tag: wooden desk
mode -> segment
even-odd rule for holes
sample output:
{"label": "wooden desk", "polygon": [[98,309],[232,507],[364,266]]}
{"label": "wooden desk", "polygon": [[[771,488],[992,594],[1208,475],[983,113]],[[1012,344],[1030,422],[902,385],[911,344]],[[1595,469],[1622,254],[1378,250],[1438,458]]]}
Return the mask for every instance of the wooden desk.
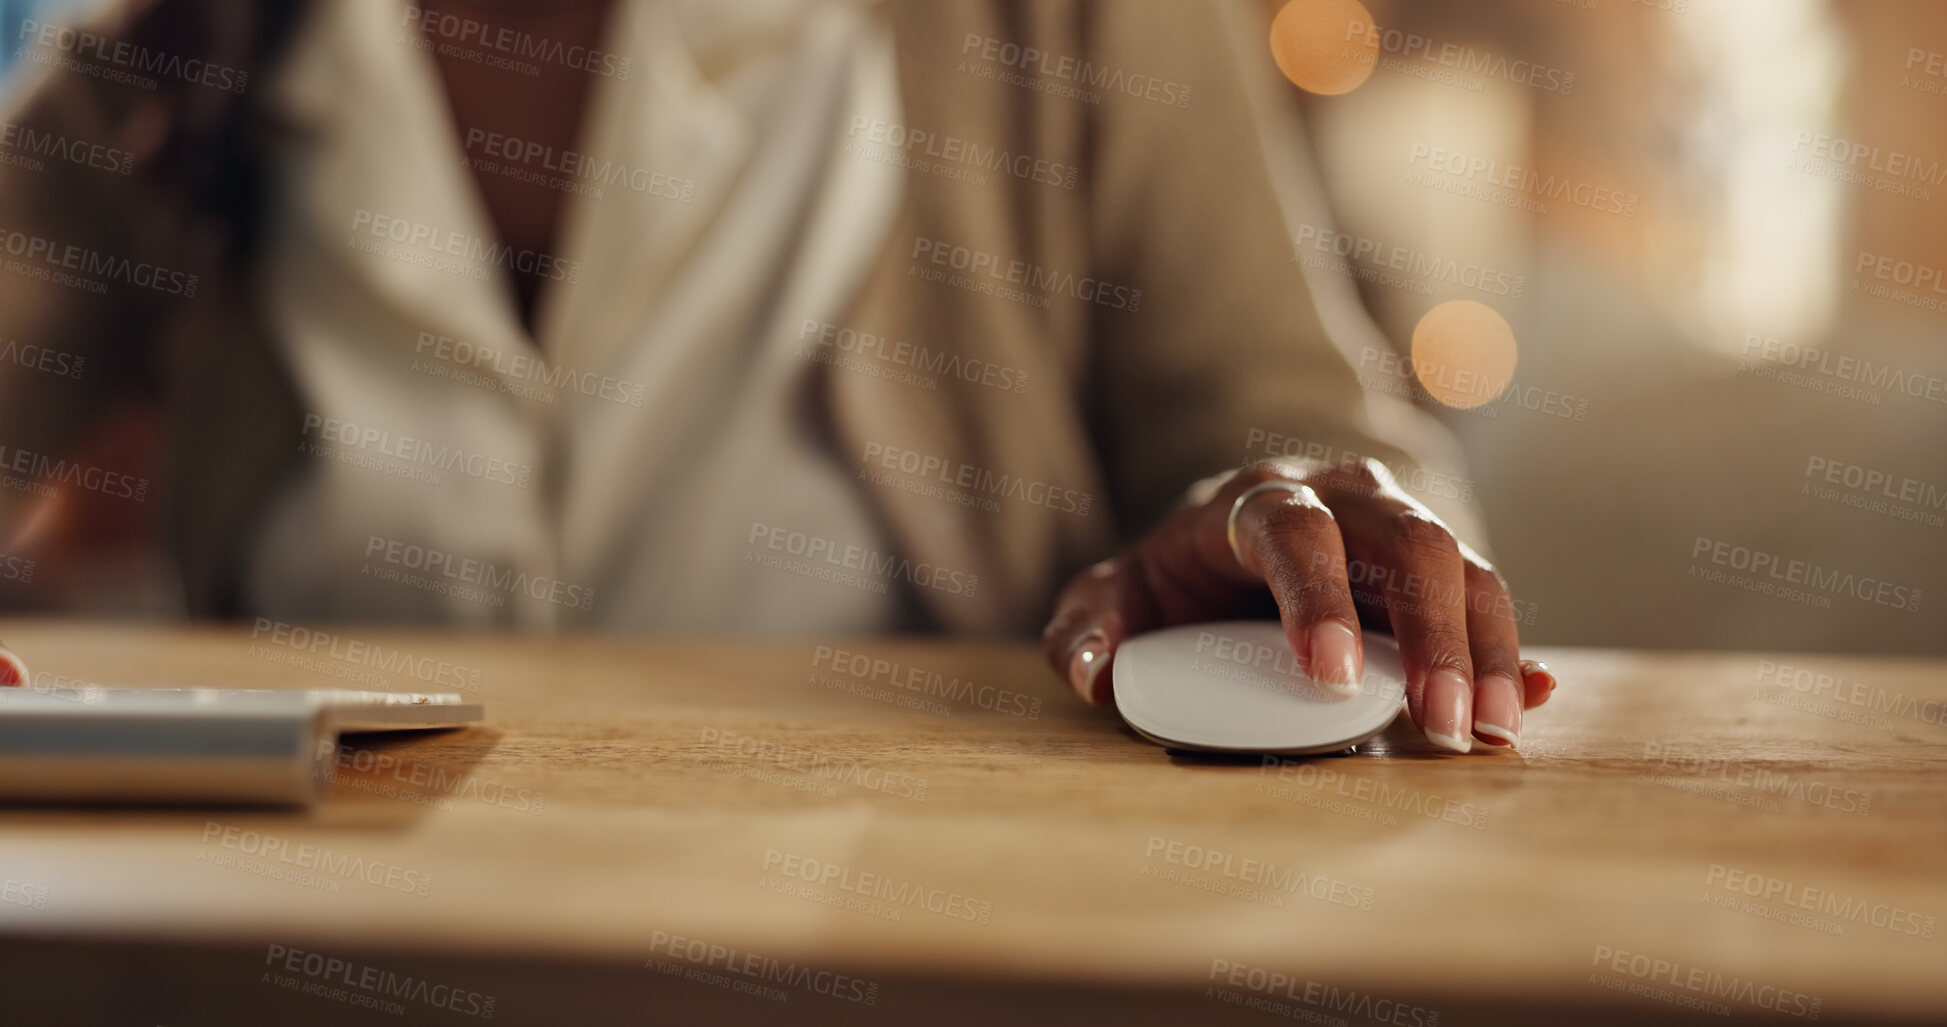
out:
{"label": "wooden desk", "polygon": [[[12,622],[0,632],[39,671],[102,683],[298,687],[333,683],[421,690],[477,672],[491,727],[360,747],[345,754],[333,799],[317,811],[0,810],[0,1005],[7,1023],[471,1023],[541,1024],[739,1022],[1277,1022],[1422,1024],[1803,1018],[1816,1000],[1819,1023],[1939,1021],[1947,1015],[1947,774],[1947,665],[1931,660],[1543,651],[1564,682],[1551,704],[1530,715],[1524,753],[1445,758],[1397,730],[1360,755],[1276,766],[1174,760],[1069,699],[1025,643],[520,640],[345,630],[306,667],[292,644],[250,631]],[[1821,696],[1798,693],[1779,664],[1844,679]],[[929,675],[973,687],[928,698]]]}

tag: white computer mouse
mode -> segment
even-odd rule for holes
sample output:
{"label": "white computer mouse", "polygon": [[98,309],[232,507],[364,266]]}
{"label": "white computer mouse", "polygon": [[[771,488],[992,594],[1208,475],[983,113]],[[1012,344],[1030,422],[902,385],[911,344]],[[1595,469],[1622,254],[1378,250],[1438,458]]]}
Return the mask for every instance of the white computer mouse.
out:
{"label": "white computer mouse", "polygon": [[1364,678],[1356,694],[1333,690],[1312,681],[1301,669],[1278,621],[1230,621],[1182,625],[1129,638],[1117,649],[1113,667],[1115,701],[1120,715],[1138,733],[1171,749],[1219,753],[1316,754],[1342,750],[1366,741],[1387,727],[1404,705],[1405,679],[1397,645],[1389,635],[1364,633]]}

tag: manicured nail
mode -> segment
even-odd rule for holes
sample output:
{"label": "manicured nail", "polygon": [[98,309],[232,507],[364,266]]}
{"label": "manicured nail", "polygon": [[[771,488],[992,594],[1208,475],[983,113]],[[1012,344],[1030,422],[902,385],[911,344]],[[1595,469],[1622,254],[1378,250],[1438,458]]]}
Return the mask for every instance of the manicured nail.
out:
{"label": "manicured nail", "polygon": [[1557,683],[1556,678],[1543,662],[1533,660],[1521,660],[1520,665],[1524,681],[1534,678],[1538,676],[1546,682],[1547,690],[1544,698],[1555,690]]}
{"label": "manicured nail", "polygon": [[1423,698],[1424,720],[1423,728],[1428,738],[1436,744],[1459,753],[1467,753],[1472,749],[1469,728],[1472,690],[1465,676],[1457,669],[1443,666],[1434,670],[1427,676]]}
{"label": "manicured nail", "polygon": [[1483,677],[1476,687],[1474,698],[1474,734],[1486,743],[1518,747],[1522,716],[1522,694],[1520,686],[1507,674],[1496,672]]}
{"label": "manicured nail", "polygon": [[1361,675],[1361,663],[1358,638],[1350,627],[1338,620],[1322,620],[1310,629],[1310,677],[1335,692],[1351,695],[1358,694]]}
{"label": "manicured nail", "polygon": [[29,678],[25,663],[18,655],[7,649],[0,647],[0,686],[11,686],[24,685]]}
{"label": "manicured nail", "polygon": [[1093,692],[1094,683],[1107,663],[1108,649],[1106,636],[1099,631],[1091,631],[1077,647],[1071,657],[1068,667],[1068,675],[1071,686],[1083,700],[1092,704],[1097,702]]}

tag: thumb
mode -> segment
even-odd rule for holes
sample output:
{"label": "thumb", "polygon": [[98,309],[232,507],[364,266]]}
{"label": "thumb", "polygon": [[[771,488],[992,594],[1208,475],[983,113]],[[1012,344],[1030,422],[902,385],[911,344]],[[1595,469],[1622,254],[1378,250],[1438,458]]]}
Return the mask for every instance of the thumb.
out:
{"label": "thumb", "polygon": [[1085,702],[1098,705],[1109,701],[1113,693],[1111,666],[1115,649],[1132,633],[1147,630],[1154,618],[1143,598],[1140,575],[1134,565],[1134,557],[1122,555],[1097,563],[1073,578],[1058,598],[1053,616],[1043,633],[1044,652],[1051,666]]}

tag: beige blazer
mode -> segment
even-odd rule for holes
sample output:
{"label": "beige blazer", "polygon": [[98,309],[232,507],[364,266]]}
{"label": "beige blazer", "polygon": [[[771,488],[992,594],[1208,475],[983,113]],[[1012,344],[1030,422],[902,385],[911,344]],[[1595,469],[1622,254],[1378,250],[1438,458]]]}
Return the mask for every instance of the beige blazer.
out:
{"label": "beige blazer", "polygon": [[[1232,48],[1215,5],[1177,0],[889,0],[881,9],[896,38],[906,128],[997,148],[1018,158],[1002,166],[942,143],[907,147],[909,188],[898,225],[842,327],[962,360],[1025,373],[1025,383],[929,371],[880,352],[857,358],[887,371],[917,370],[939,380],[935,391],[837,362],[820,369],[803,399],[806,422],[843,466],[858,468],[869,446],[899,446],[977,475],[1009,475],[1091,497],[1085,514],[1069,502],[1010,497],[972,506],[860,481],[904,557],[980,576],[974,596],[913,586],[909,599],[924,624],[967,633],[1035,630],[1062,582],[1152,524],[1193,481],[1244,461],[1263,432],[1400,463],[1407,454],[1373,436],[1355,374],[1326,337],[1295,263]],[[133,284],[131,272],[109,272],[103,293],[19,273],[0,273],[0,338],[29,340],[86,361],[79,379],[0,366],[0,443],[42,454],[69,452],[120,403],[157,403],[166,444],[152,508],[196,614],[237,616],[240,562],[270,490],[298,456],[300,405],[262,327],[247,246],[226,258],[225,226],[151,175],[214,89],[146,91],[67,71],[49,73],[7,121],[128,151],[132,173],[90,167],[0,168],[0,249],[37,248],[35,267],[64,253],[148,263],[193,279],[193,292]]]}

